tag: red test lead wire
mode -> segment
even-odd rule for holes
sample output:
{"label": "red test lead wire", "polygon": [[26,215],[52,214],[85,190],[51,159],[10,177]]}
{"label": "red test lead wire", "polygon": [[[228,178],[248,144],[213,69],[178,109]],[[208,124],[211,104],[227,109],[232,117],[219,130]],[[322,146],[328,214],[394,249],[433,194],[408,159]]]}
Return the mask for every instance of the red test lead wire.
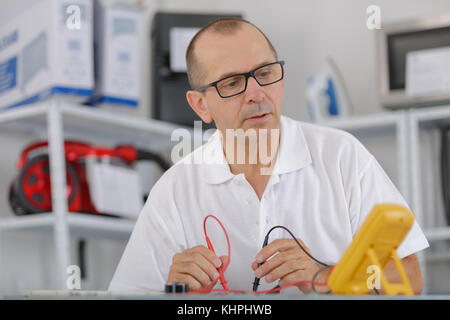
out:
{"label": "red test lead wire", "polygon": [[[217,267],[217,269],[219,273],[219,278],[223,288],[228,291],[228,285],[226,280],[224,276],[224,272],[221,267]],[[210,238],[206,236],[206,238],[207,244],[209,249],[215,253],[215,252],[211,243],[209,239]]]}
{"label": "red test lead wire", "polygon": [[[272,290],[257,291],[231,290],[229,288],[224,274],[230,263],[231,259],[231,247],[228,235],[223,225],[218,218],[213,215],[207,215],[204,220],[204,233],[208,248],[215,253],[214,249],[210,240],[207,234],[206,227],[206,222],[208,218],[212,218],[216,220],[219,224],[223,230],[227,241],[228,251],[228,260],[225,266],[217,268],[219,273],[219,277],[205,287],[199,290],[188,292],[188,294],[193,294],[215,292],[222,292],[244,294],[264,294],[273,293],[293,286],[297,286],[301,284],[305,284],[309,283],[318,286],[323,286],[327,284],[326,282],[322,283],[311,281],[301,281],[291,284],[271,289]],[[223,289],[212,289],[212,288],[220,278]],[[329,272],[330,274],[333,268]]]}
{"label": "red test lead wire", "polygon": [[[228,267],[230,263],[231,255],[231,247],[228,235],[223,225],[219,219],[213,215],[209,215],[205,217],[204,222],[204,233],[208,248],[215,253],[215,251],[211,242],[207,234],[206,225],[208,218],[212,218],[216,220],[219,224],[223,230],[227,241],[228,250],[228,254],[227,263],[222,269],[222,267],[218,267],[217,269],[219,273],[219,278],[222,286],[225,291],[229,291],[228,284],[224,275],[224,273]],[[213,282],[214,284],[217,280]]]}

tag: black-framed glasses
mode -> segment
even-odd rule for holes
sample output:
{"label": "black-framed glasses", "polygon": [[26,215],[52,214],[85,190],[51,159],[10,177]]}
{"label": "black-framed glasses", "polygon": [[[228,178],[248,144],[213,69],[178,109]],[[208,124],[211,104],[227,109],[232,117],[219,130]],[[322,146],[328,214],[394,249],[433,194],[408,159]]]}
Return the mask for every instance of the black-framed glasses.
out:
{"label": "black-framed glasses", "polygon": [[283,79],[284,75],[284,61],[278,61],[276,62],[270,63],[259,67],[249,72],[231,75],[196,89],[194,90],[202,92],[209,87],[215,87],[217,92],[221,98],[226,98],[238,95],[246,90],[249,77],[253,77],[260,86],[265,86],[273,84]]}

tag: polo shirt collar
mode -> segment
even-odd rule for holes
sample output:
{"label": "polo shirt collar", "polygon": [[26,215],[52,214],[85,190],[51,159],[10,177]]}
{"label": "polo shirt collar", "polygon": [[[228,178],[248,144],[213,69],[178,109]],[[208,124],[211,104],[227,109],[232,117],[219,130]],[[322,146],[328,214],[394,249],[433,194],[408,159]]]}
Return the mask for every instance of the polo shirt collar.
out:
{"label": "polo shirt collar", "polygon": [[[281,116],[281,137],[279,151],[277,155],[277,160],[273,171],[272,176],[277,176],[278,181],[278,175],[302,169],[312,163],[310,152],[300,123],[284,116]],[[205,145],[203,151],[208,160],[202,165],[203,171],[202,175],[204,180],[208,183],[213,184],[218,184],[223,183],[236,176],[232,173],[224,155],[221,138],[220,131],[216,130]]]}
{"label": "polo shirt collar", "polygon": [[301,122],[296,121],[285,116],[281,116],[281,136],[279,152],[277,156],[277,161],[274,169],[273,174],[283,174],[299,170],[311,164],[312,160],[308,145],[301,126]]}
{"label": "polo shirt collar", "polygon": [[201,164],[202,174],[203,179],[208,183],[213,184],[218,184],[223,183],[229,180],[235,176],[231,172],[223,151],[220,131],[216,129],[216,132],[209,138],[207,142],[202,149],[203,153],[203,163]]}

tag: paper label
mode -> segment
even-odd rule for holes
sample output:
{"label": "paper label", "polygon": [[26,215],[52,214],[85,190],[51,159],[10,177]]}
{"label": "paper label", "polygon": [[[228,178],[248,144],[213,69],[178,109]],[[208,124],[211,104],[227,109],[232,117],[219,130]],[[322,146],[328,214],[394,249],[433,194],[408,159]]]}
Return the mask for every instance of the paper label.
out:
{"label": "paper label", "polygon": [[434,94],[441,94],[450,93],[450,47],[441,47],[443,48],[430,49],[410,52],[407,54],[406,65],[406,94],[409,96],[428,96]]}
{"label": "paper label", "polygon": [[191,40],[200,29],[200,28],[175,27],[170,30],[170,69],[174,72],[186,72],[187,70],[186,62],[185,57],[187,48]]}

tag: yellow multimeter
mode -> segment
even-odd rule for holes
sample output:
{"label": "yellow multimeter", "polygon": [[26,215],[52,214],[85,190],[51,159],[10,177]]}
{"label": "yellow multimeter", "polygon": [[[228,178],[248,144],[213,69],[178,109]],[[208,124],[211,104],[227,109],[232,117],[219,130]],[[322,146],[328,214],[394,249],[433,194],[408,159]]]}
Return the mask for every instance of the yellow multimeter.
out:
{"label": "yellow multimeter", "polygon": [[[334,268],[328,280],[328,285],[332,292],[336,294],[367,294],[371,288],[368,281],[369,277],[373,276],[372,271],[380,271],[375,275],[380,277],[380,282],[387,295],[394,295],[398,294],[413,295],[412,289],[401,262],[396,253],[396,250],[407,234],[414,223],[414,215],[406,208],[402,206],[393,204],[381,204],[375,206],[361,227],[356,236],[338,263]],[[389,283],[384,275],[383,270],[392,257],[401,278],[402,283]]]}

